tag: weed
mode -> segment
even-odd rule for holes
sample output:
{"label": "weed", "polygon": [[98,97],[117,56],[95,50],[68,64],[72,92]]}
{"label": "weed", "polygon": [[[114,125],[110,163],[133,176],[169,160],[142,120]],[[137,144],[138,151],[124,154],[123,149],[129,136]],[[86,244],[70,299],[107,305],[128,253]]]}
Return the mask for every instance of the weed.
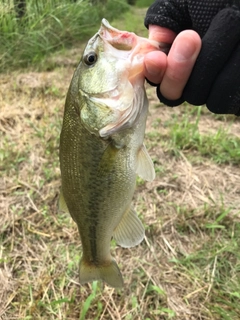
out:
{"label": "weed", "polygon": [[[94,281],[92,284],[92,292],[87,298],[84,302],[82,307],[81,310],[82,310],[81,313],[79,320],[84,320],[89,309],[92,303],[96,298],[97,294],[97,281]],[[102,310],[101,304],[98,304],[99,311],[101,312],[101,308]]]}
{"label": "weed", "polygon": [[239,164],[240,160],[240,137],[235,137],[228,133],[231,123],[227,126],[221,126],[215,133],[205,134],[200,133],[199,128],[199,122],[202,108],[198,106],[196,115],[193,122],[190,114],[186,114],[179,119],[178,116],[174,116],[174,118],[164,124],[170,129],[169,132],[171,139],[171,148],[177,154],[178,150],[183,150],[186,154],[190,151],[194,153],[194,157],[202,156],[207,157],[211,159],[218,164],[229,163],[235,164]]}
{"label": "weed", "polygon": [[26,14],[21,18],[16,17],[12,1],[0,3],[0,33],[1,37],[0,62],[0,71],[29,66],[33,63],[35,64],[41,62],[45,56],[54,51],[75,45],[93,34],[99,27],[101,19],[104,17],[110,20],[129,9],[125,0],[116,0],[108,1],[103,5],[101,4],[93,5],[87,0],[80,0],[76,1],[68,0],[62,1],[58,0],[50,1],[42,1],[31,0],[27,1]]}

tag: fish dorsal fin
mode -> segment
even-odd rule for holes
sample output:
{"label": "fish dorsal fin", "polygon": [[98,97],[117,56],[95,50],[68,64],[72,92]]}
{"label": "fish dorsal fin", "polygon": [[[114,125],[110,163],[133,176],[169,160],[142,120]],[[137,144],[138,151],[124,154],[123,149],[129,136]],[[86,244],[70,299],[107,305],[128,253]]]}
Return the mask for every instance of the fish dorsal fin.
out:
{"label": "fish dorsal fin", "polygon": [[119,245],[125,248],[128,248],[133,247],[141,243],[144,238],[145,232],[144,228],[141,222],[133,208],[129,208],[123,216],[122,219],[119,224],[114,231],[113,236],[117,243]]}
{"label": "fish dorsal fin", "polygon": [[64,212],[69,213],[69,210],[65,201],[63,194],[62,189],[61,189],[59,197],[58,205],[58,209],[60,212]]}
{"label": "fish dorsal fin", "polygon": [[144,144],[143,144],[141,148],[138,153],[137,157],[137,161],[136,172],[141,178],[145,180],[150,181],[154,180],[155,176],[155,172],[153,163],[151,158],[148,153]]}

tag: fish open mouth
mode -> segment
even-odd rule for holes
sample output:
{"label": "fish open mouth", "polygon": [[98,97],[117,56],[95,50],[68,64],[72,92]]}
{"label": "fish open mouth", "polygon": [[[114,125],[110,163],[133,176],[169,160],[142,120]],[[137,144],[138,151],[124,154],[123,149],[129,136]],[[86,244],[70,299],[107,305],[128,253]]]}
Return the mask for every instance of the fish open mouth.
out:
{"label": "fish open mouth", "polygon": [[101,27],[99,31],[99,35],[116,49],[126,51],[131,51],[136,45],[137,41],[136,36],[134,33],[125,31],[121,31],[117,29],[112,27],[106,19],[102,19],[102,22]]}
{"label": "fish open mouth", "polygon": [[[127,51],[131,51],[133,49],[137,46],[138,40],[142,37],[138,37],[135,33],[126,31],[121,31],[111,26],[108,21],[104,18],[102,21],[100,29],[98,33],[105,40],[115,48],[119,50]],[[155,50],[160,50],[165,53],[167,54],[168,53],[170,48],[170,44],[166,43],[153,41],[148,39],[149,46],[148,47],[147,51],[150,51],[149,47]],[[146,49],[146,44],[145,47]],[[143,49],[142,47],[141,50]]]}

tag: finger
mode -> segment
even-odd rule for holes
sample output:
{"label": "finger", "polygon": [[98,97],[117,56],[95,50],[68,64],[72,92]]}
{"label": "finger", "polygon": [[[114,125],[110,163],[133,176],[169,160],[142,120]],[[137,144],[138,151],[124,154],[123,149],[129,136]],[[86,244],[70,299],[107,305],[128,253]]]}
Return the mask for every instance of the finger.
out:
{"label": "finger", "polygon": [[154,40],[158,42],[162,42],[170,44],[172,43],[176,36],[176,33],[169,29],[165,28],[155,25],[149,25],[149,39]]}
{"label": "finger", "polygon": [[[164,52],[158,51],[154,51],[147,54],[146,55],[144,60],[145,64],[145,77],[151,82],[155,84],[159,84],[161,82],[166,69],[167,64],[167,60],[166,55],[162,53]],[[162,43],[166,43],[167,45],[167,51],[169,51],[169,44],[171,44],[176,36],[175,32],[174,32],[169,29],[154,25],[149,25],[149,39],[154,40],[162,44]],[[160,51],[162,49],[161,45],[160,47]]]}
{"label": "finger", "polygon": [[155,84],[159,84],[161,82],[167,66],[167,57],[163,52],[159,51],[154,51],[147,53],[144,58],[145,76],[149,81]]}
{"label": "finger", "polygon": [[165,53],[167,54],[169,52],[171,45],[174,40],[175,36],[176,38],[176,33],[169,29],[154,25],[149,25],[149,39],[157,41],[159,44],[159,49]]}
{"label": "finger", "polygon": [[160,88],[161,94],[166,98],[170,100],[175,100],[181,97],[184,88],[192,71],[193,67],[201,48],[201,40],[198,34],[191,30],[187,30],[180,33],[175,39],[168,55],[167,61],[168,63],[167,68],[162,81]]}

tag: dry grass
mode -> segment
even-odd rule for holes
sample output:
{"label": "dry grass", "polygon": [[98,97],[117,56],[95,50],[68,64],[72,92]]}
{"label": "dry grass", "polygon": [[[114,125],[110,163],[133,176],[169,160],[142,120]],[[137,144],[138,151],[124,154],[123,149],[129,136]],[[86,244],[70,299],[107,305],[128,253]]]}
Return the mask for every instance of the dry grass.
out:
{"label": "dry grass", "polygon": [[[218,165],[215,161],[193,149],[175,151],[169,136],[172,126],[167,124],[176,114],[180,123],[184,114],[189,114],[189,122],[194,122],[195,116],[189,107],[173,109],[158,105],[153,88],[148,88],[150,107],[146,137],[146,144],[154,161],[157,174],[156,180],[149,184],[139,180],[134,202],[146,228],[146,239],[140,246],[130,249],[124,249],[114,246],[113,253],[120,266],[125,282],[124,290],[114,290],[99,282],[83,286],[78,284],[78,264],[81,253],[81,246],[76,226],[67,214],[57,214],[57,201],[60,185],[60,175],[58,159],[59,137],[65,96],[74,69],[81,52],[76,49],[67,54],[67,58],[55,56],[55,71],[39,73],[32,72],[14,73],[0,76],[0,133],[1,137],[0,164],[0,318],[4,320],[23,319],[107,319],[115,320],[126,319],[176,319],[181,320],[214,319],[240,319],[240,260],[239,256],[240,234],[240,174],[239,165],[230,163]],[[235,139],[239,138],[239,122],[227,117],[218,118],[205,111],[201,115],[199,126],[201,134],[215,133],[220,126],[225,127],[231,122],[228,134]]]}

